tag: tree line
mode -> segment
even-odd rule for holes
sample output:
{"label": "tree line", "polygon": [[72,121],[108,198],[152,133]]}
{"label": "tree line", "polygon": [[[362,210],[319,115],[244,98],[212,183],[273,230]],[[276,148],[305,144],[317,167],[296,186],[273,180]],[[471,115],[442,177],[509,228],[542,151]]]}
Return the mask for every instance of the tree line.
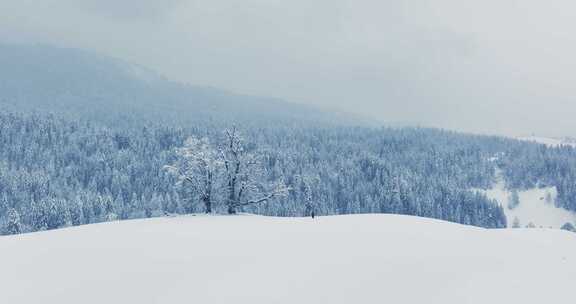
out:
{"label": "tree line", "polygon": [[412,128],[372,128],[279,123],[275,125],[267,124],[239,125],[235,129],[221,122],[202,121],[189,125],[170,125],[135,119],[110,124],[58,115],[2,111],[0,115],[0,230],[4,235],[108,221],[202,212],[225,213],[247,212],[277,216],[307,216],[313,211],[318,215],[366,213],[389,213],[414,215],[491,228],[507,226],[502,206],[471,188],[489,188],[494,183],[496,166],[504,172],[508,187],[519,188],[535,185],[556,185],[559,190],[559,204],[572,209],[573,176],[576,171],[574,149],[554,148],[497,137],[469,135],[432,129]]}

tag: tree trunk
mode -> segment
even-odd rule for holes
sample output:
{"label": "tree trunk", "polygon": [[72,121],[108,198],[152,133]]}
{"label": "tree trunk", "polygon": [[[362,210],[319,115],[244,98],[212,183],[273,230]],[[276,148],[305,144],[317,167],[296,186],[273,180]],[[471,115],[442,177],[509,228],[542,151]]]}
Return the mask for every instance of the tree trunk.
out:
{"label": "tree trunk", "polygon": [[234,215],[238,212],[236,212],[236,207],[234,205],[230,204],[228,207],[228,214],[233,215]]}
{"label": "tree trunk", "polygon": [[236,193],[236,178],[234,177],[229,181],[228,188],[229,193],[228,194],[228,214],[236,214],[236,208],[235,204],[237,200]]}
{"label": "tree trunk", "polygon": [[206,212],[208,214],[212,213],[212,203],[210,198],[205,198],[204,200]]}

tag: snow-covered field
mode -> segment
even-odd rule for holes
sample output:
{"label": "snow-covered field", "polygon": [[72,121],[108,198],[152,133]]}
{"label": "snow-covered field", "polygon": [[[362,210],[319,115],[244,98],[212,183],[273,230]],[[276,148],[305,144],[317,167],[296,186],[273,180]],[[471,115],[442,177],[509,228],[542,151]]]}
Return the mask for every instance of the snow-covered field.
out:
{"label": "snow-covered field", "polygon": [[386,215],[358,215],[316,218],[274,218],[255,216],[193,216],[119,222],[85,226],[61,230],[0,238],[0,303],[251,303],[444,303],[573,303],[576,272],[576,234],[560,230],[532,229],[488,230],[417,217]]}
{"label": "snow-covered field", "polygon": [[517,218],[522,228],[531,223],[538,227],[555,228],[559,228],[568,222],[576,226],[576,213],[555,206],[555,201],[557,192],[555,187],[535,188],[524,191],[518,191],[520,204],[512,210],[508,208],[508,203],[512,193],[506,188],[503,180],[499,177],[497,182],[491,189],[485,190],[477,190],[486,194],[489,198],[497,200],[503,206],[508,222],[508,227],[512,227],[515,219]]}

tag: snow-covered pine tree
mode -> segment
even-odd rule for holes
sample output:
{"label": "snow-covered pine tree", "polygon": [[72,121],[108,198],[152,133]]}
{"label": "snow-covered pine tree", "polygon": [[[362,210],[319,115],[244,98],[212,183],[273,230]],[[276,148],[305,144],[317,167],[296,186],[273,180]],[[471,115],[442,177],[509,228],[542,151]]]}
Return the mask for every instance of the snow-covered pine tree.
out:
{"label": "snow-covered pine tree", "polygon": [[520,202],[520,200],[518,190],[514,189],[513,189],[509,198],[508,199],[508,209],[512,210],[519,206]]}
{"label": "snow-covered pine tree", "polygon": [[6,234],[11,235],[18,234],[22,232],[23,231],[21,222],[20,215],[16,209],[12,208],[8,210],[8,219],[6,229]]}

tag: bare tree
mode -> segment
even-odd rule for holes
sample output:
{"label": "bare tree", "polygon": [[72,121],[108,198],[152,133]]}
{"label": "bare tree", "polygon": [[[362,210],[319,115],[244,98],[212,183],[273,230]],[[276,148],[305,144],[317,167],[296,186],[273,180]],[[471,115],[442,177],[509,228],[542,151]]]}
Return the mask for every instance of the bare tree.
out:
{"label": "bare tree", "polygon": [[175,150],[178,157],[177,162],[173,165],[164,167],[178,177],[179,184],[187,183],[199,194],[199,198],[204,204],[206,213],[211,213],[213,208],[213,200],[219,172],[223,164],[217,152],[212,146],[207,138],[199,139],[195,137],[191,137],[185,142],[184,147]]}
{"label": "bare tree", "polygon": [[199,195],[201,200],[204,204],[207,213],[211,213],[214,205],[216,195],[224,196],[224,203],[229,214],[236,214],[238,208],[246,206],[268,202],[273,199],[287,195],[289,188],[281,181],[269,185],[265,181],[264,170],[258,154],[247,150],[243,138],[235,128],[224,132],[224,137],[219,149],[215,149],[206,138],[200,139],[192,137],[187,140],[184,147],[177,149],[178,161],[173,165],[165,167],[177,176],[180,184],[188,183]]}
{"label": "bare tree", "polygon": [[228,210],[229,215],[237,213],[237,208],[257,204],[268,202],[274,198],[287,196],[289,189],[282,181],[277,182],[269,188],[263,180],[263,169],[259,155],[246,149],[244,140],[236,128],[224,131],[224,141],[220,149],[220,153],[224,166],[224,173],[227,198],[225,202]]}

